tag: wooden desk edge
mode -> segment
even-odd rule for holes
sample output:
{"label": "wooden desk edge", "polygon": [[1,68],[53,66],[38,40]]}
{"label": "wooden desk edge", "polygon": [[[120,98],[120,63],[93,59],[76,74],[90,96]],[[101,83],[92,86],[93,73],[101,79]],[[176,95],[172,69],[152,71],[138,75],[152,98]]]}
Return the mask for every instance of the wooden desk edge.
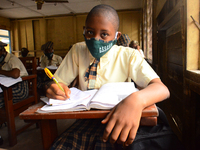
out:
{"label": "wooden desk edge", "polygon": [[[44,104],[43,102],[39,102],[39,103],[34,105],[30,107],[19,115],[20,119],[25,119],[23,120],[32,119],[55,119],[55,115],[56,117],[56,119],[84,119],[89,118],[103,118],[111,111],[109,110],[95,110],[83,111],[65,112],[59,112],[51,113],[53,112],[42,113],[38,113],[36,112],[38,108],[41,108]],[[153,105],[148,107],[144,109],[143,114],[142,112],[142,117],[157,117],[158,115],[158,111],[156,106],[155,104]]]}

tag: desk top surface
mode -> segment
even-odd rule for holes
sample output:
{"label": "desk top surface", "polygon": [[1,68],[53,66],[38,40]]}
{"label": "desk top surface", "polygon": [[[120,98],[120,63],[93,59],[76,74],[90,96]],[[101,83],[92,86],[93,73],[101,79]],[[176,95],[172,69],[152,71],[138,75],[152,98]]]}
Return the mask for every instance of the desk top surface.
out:
{"label": "desk top surface", "polygon": [[[29,120],[29,119],[33,120],[42,119],[82,119],[102,118],[106,117],[106,115],[111,111],[109,110],[92,110],[68,112],[59,112],[51,113],[53,112],[42,113],[38,113],[36,112],[38,108],[40,108],[45,105],[44,104],[43,102],[39,102],[39,103],[34,105],[30,107],[19,115],[20,119]],[[156,106],[155,104],[153,105],[148,107],[144,109],[142,113],[142,117],[157,117],[158,115],[158,111]]]}

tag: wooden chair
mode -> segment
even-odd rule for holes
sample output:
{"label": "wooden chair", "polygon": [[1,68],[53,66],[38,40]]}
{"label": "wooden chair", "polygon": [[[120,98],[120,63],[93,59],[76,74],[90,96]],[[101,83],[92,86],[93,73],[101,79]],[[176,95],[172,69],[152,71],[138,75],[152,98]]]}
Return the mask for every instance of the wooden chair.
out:
{"label": "wooden chair", "polygon": [[7,122],[8,126],[9,143],[11,147],[17,143],[17,135],[26,129],[33,124],[33,123],[25,125],[25,126],[20,129],[16,131],[15,124],[15,117],[16,117],[22,112],[32,105],[38,103],[37,88],[37,78],[36,61],[36,57],[22,57],[18,58],[20,59],[26,68],[29,74],[30,75],[22,77],[23,82],[24,81],[28,81],[29,85],[29,97],[17,103],[13,104],[12,87],[6,87],[0,84],[0,86],[3,90],[5,107],[4,108],[0,108],[0,124]]}
{"label": "wooden chair", "polygon": [[19,57],[19,58],[22,62],[27,70],[27,72],[30,74],[28,75],[33,74],[37,74],[37,61],[36,57]]}
{"label": "wooden chair", "polygon": [[4,122],[7,122],[8,128],[9,142],[10,146],[17,144],[17,135],[26,129],[34,123],[28,124],[18,130],[16,130],[15,125],[15,117],[16,117],[22,112],[32,105],[38,103],[37,94],[37,75],[36,74],[32,75],[22,77],[23,82],[24,81],[28,81],[29,85],[29,97],[17,103],[13,104],[12,87],[6,87],[2,85],[0,85],[3,91],[5,107],[1,108],[0,109],[0,124]]}

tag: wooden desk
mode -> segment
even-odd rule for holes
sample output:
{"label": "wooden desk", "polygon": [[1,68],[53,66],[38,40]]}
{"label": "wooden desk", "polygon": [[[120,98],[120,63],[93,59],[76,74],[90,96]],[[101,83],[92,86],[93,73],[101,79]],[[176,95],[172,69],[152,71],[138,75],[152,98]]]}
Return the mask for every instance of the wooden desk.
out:
{"label": "wooden desk", "polygon": [[[103,118],[111,111],[107,110],[96,110],[84,111],[70,112],[66,112],[46,113],[38,113],[36,112],[38,108],[40,108],[45,104],[42,102],[39,103],[34,105],[30,107],[19,115],[20,119],[23,119],[28,121],[32,120],[35,121],[35,120],[39,121],[40,125],[41,133],[43,142],[43,146],[44,150],[45,150],[49,149],[56,137],[58,136],[56,119],[81,119]],[[140,125],[145,124],[150,120],[150,126],[152,125],[156,125],[157,123],[158,109],[157,111],[156,105],[153,105],[145,109],[144,110],[142,114],[141,123],[142,124]]]}

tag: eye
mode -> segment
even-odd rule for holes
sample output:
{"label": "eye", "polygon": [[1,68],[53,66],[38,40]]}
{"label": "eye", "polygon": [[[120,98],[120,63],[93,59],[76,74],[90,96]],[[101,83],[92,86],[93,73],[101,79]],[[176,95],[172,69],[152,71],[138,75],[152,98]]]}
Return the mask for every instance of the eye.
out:
{"label": "eye", "polygon": [[86,34],[89,35],[93,35],[93,31],[86,31]]}
{"label": "eye", "polygon": [[107,37],[108,36],[110,35],[107,33],[102,33],[101,36],[103,39]]}

